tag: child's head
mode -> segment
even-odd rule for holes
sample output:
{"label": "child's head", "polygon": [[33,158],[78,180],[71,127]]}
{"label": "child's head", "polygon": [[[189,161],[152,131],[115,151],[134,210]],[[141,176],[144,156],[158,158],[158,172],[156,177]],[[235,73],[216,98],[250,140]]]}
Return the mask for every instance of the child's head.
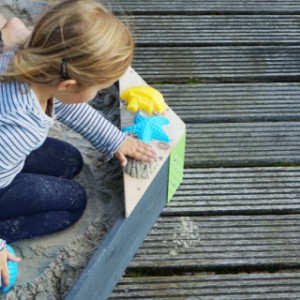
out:
{"label": "child's head", "polygon": [[49,11],[37,22],[29,39],[25,45],[18,50],[7,76],[3,79],[17,79],[24,82],[41,84],[54,82],[58,79],[75,79],[78,87],[86,87],[109,82],[116,80],[126,71],[132,60],[134,45],[133,39],[131,34],[127,27],[114,15],[94,0],[67,0],[55,6]]}

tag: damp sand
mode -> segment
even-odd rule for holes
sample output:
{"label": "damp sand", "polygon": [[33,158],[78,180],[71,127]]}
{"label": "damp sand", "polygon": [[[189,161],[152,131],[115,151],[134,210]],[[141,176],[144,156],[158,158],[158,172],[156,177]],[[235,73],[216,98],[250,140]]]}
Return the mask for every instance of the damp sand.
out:
{"label": "damp sand", "polygon": [[[84,214],[78,222],[66,230],[59,233],[14,243],[13,247],[22,260],[19,266],[19,276],[15,285],[7,294],[0,293],[0,300],[30,300],[34,299],[39,300],[63,299],[67,294],[99,245],[107,232],[109,232],[123,211],[123,192],[122,171],[117,161],[114,159],[109,162],[104,162],[102,155],[94,149],[92,145],[78,134],[61,123],[56,122],[49,135],[68,141],[80,149],[84,160],[84,168],[80,175],[75,179],[86,188],[88,196],[88,205]],[[118,91],[113,87],[100,93],[90,104],[104,115],[108,119],[119,126],[119,106]]]}

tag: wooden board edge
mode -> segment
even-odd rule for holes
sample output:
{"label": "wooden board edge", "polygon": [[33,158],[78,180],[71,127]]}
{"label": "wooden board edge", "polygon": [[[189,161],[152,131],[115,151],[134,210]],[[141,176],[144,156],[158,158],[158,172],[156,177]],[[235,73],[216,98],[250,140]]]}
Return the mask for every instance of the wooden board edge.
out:
{"label": "wooden board edge", "polygon": [[[162,166],[169,158],[171,153],[176,146],[182,135],[186,131],[186,127],[184,123],[167,104],[166,109],[162,116],[166,117],[171,122],[162,128],[172,140],[168,143],[163,143],[163,149],[159,140],[152,140],[150,143],[157,154],[159,160],[155,169],[148,179],[140,179],[134,178],[124,172],[123,174],[124,190],[125,212],[125,216],[129,217],[135,207],[143,196],[148,187],[154,179]],[[120,78],[119,85],[120,96],[124,90],[132,86],[147,85],[147,84],[139,74],[131,67],[129,67],[125,74]],[[121,127],[128,124],[127,122],[132,118],[130,125],[133,123],[133,119],[134,113],[133,113],[121,108]]]}
{"label": "wooden board edge", "polygon": [[169,167],[169,161],[167,160],[162,167],[133,211],[128,219],[121,216],[110,232],[106,236],[103,241],[96,250],[93,256],[86,267],[77,280],[65,299],[66,300],[92,300],[107,299],[118,282],[138,249],[145,238],[166,204],[167,194]]}

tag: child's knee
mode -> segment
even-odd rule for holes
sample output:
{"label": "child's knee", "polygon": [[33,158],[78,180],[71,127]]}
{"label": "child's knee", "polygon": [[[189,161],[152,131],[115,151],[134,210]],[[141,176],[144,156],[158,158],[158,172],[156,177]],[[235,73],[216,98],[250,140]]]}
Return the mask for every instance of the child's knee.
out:
{"label": "child's knee", "polygon": [[83,159],[82,155],[79,150],[75,147],[71,146],[73,151],[72,152],[72,156],[71,163],[72,167],[70,170],[70,174],[68,174],[68,178],[72,178],[79,174],[81,171],[83,167]]}
{"label": "child's knee", "polygon": [[7,20],[4,16],[0,14],[0,30],[4,27],[7,22]]}
{"label": "child's knee", "polygon": [[[73,190],[72,195],[73,193],[72,201],[71,205],[72,205],[71,209],[72,211],[80,214],[81,216],[84,211],[86,207],[87,203],[87,195],[85,190],[83,186],[80,184],[74,181],[73,184]],[[76,196],[75,200],[74,198],[74,193]]]}
{"label": "child's knee", "polygon": [[1,31],[4,45],[4,49],[7,49],[15,47],[20,45],[24,43],[29,36],[30,35],[30,31],[20,19],[16,17],[14,17],[7,21]]}
{"label": "child's knee", "polygon": [[17,17],[13,17],[7,22],[6,27],[8,28],[15,32],[16,31],[18,31],[20,35],[22,33],[24,36],[25,39],[30,33],[29,29],[26,26],[23,22],[22,20],[21,20]]}

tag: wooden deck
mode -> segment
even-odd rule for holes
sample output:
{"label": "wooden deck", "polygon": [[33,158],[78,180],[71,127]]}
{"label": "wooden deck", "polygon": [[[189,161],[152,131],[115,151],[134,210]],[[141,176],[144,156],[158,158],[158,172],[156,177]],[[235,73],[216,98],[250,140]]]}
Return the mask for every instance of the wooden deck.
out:
{"label": "wooden deck", "polygon": [[125,12],[133,23],[137,44],[137,48],[133,67],[148,82],[162,91],[167,102],[187,124],[187,143],[184,181],[171,203],[163,212],[134,258],[123,277],[109,298],[112,299],[300,299],[300,76],[300,1],[278,0],[269,1],[257,0],[242,1],[234,0],[165,0],[138,1],[134,0],[109,1],[112,9],[119,13]]}

